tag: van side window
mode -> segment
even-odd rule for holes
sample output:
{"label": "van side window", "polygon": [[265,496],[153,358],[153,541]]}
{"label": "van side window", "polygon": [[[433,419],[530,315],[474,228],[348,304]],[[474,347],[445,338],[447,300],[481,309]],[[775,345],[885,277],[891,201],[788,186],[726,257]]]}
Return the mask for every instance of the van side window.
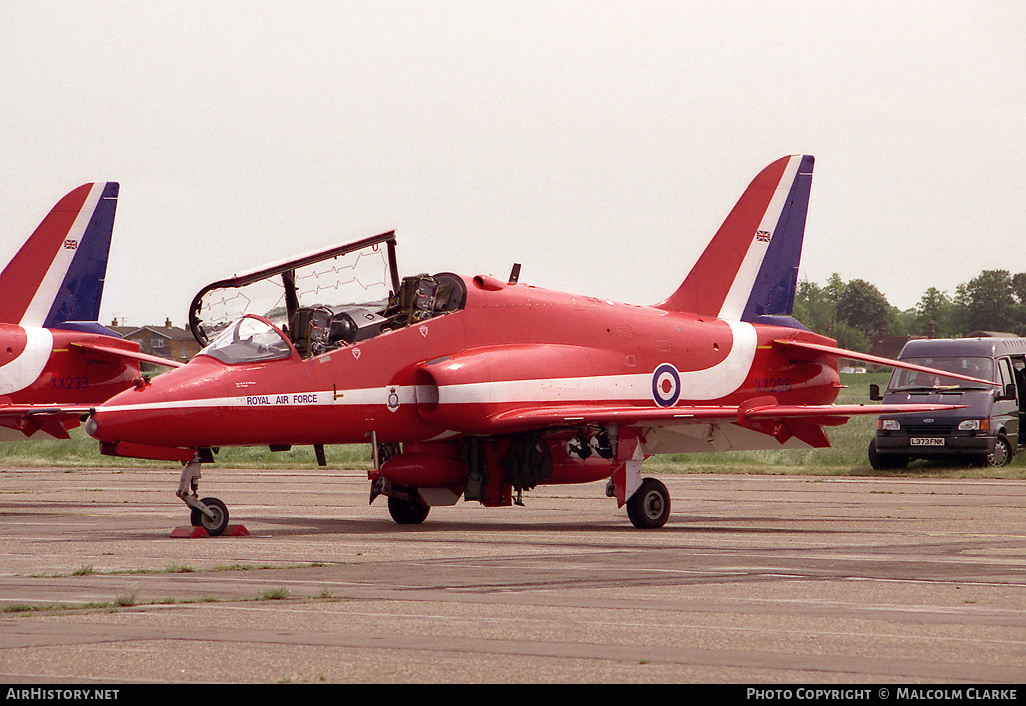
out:
{"label": "van side window", "polygon": [[1026,358],[1023,356],[1014,356],[1010,358],[1013,371],[1013,377],[1018,387],[1022,387],[1024,382],[1026,379]]}
{"label": "van side window", "polygon": [[1020,355],[1011,357],[1012,373],[1016,386],[1017,396],[1021,414],[1026,411],[1026,358]]}

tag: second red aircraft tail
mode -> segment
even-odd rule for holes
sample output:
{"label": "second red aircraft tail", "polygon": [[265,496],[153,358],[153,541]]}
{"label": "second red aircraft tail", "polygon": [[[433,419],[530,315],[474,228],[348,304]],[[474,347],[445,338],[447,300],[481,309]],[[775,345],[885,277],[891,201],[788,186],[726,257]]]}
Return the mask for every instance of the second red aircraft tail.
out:
{"label": "second red aircraft tail", "polygon": [[70,192],[56,204],[0,275],[0,322],[46,328],[60,328],[65,321],[97,321],[107,264],[119,187],[117,182],[97,182],[83,185]]}

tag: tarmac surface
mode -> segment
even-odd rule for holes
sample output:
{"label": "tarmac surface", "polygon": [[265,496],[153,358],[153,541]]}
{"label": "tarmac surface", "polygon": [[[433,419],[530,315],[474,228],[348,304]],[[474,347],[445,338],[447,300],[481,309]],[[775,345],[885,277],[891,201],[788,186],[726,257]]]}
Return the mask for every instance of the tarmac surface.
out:
{"label": "tarmac surface", "polygon": [[539,488],[524,494],[525,507],[484,508],[473,502],[434,508],[423,526],[398,526],[390,520],[382,497],[369,506],[366,474],[357,471],[204,469],[201,496],[219,496],[250,535],[172,539],[172,529],[189,525],[187,507],[174,496],[180,472],[170,467],[141,469],[0,469],[0,681],[7,683],[581,683],[933,683],[1022,684],[1026,655],[1026,481],[740,475],[660,475],[674,499],[670,521],[662,530],[637,531],[599,484]]}

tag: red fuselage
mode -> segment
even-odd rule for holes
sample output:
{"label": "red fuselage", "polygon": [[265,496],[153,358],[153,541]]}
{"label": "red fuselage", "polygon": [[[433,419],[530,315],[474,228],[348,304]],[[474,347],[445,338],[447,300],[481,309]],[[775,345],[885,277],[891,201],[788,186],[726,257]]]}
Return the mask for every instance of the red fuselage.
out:
{"label": "red fuselage", "polygon": [[304,360],[292,346],[279,359],[228,364],[205,353],[145,385],[119,394],[97,409],[89,430],[98,440],[187,449],[239,445],[291,445],[367,443],[403,443],[521,431],[515,422],[500,422],[508,412],[527,406],[571,409],[578,405],[652,408],[678,406],[736,406],[754,398],[772,396],[781,404],[831,404],[839,389],[835,359],[796,361],[771,342],[788,338],[833,345],[834,341],[803,330],[739,323],[561,293],[484,277],[462,278],[468,291],[464,308]]}
{"label": "red fuselage", "polygon": [[136,342],[106,336],[54,329],[43,329],[0,323],[0,404],[75,405],[98,404],[133,385],[139,374],[139,364],[112,359],[100,360],[73,345],[77,343],[98,343],[130,352],[139,352]]}
{"label": "red fuselage", "polygon": [[131,387],[140,380],[139,362],[131,357],[139,354],[138,343],[104,335],[0,323],[0,439],[21,440],[40,431],[56,438],[68,438],[67,430],[78,426],[82,416],[88,409]]}

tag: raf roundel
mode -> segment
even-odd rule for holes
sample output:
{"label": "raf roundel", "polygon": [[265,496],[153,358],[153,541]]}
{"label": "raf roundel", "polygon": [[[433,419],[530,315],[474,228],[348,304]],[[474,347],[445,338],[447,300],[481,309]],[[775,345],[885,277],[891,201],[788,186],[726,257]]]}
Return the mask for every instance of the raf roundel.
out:
{"label": "raf roundel", "polygon": [[681,388],[679,373],[673,365],[665,363],[656,368],[653,374],[652,383],[652,391],[654,400],[659,406],[666,407],[673,406],[679,399]]}

